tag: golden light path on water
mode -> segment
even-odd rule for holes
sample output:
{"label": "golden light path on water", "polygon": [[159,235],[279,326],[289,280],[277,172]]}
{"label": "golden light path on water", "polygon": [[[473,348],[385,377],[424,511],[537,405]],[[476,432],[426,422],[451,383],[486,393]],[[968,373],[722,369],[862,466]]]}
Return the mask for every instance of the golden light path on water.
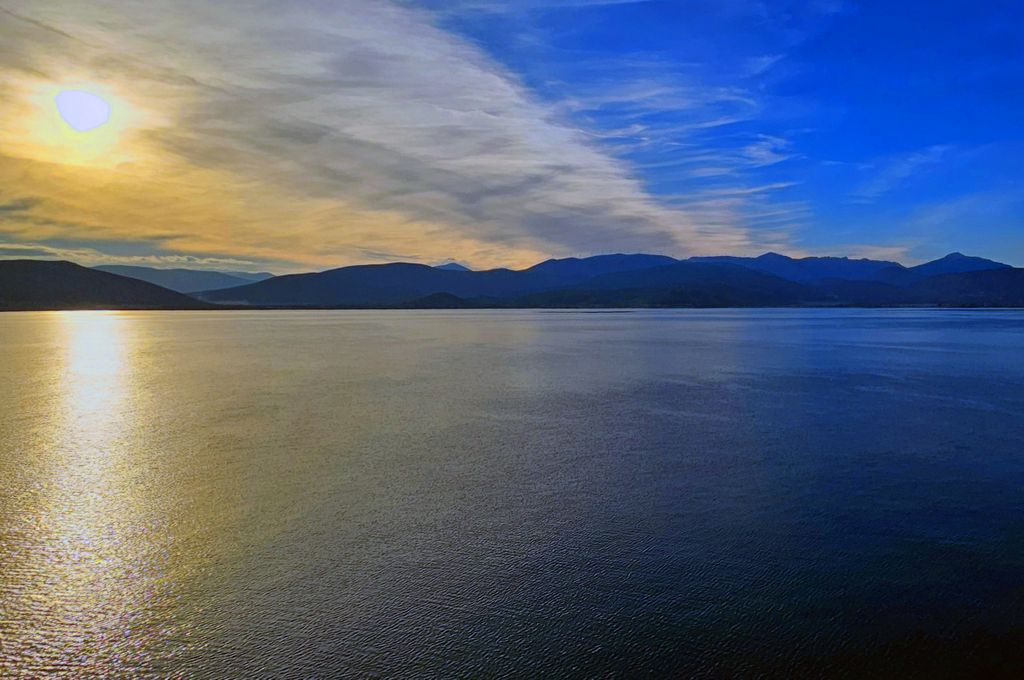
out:
{"label": "golden light path on water", "polygon": [[[263,565],[245,558],[292,526],[317,497],[311,493],[329,479],[279,453],[294,444],[292,424],[328,422],[337,404],[325,401],[319,417],[309,414],[309,405],[323,402],[303,397],[279,398],[271,353],[260,358],[222,350],[249,341],[257,323],[226,324],[207,315],[77,311],[0,315],[0,618],[0,677],[188,677],[202,656],[213,640],[235,645],[228,617],[215,620],[226,600],[249,601],[248,584]],[[315,366],[299,355],[304,379],[291,385],[313,384]],[[342,451],[334,426],[315,430]],[[339,431],[354,438],[357,425]],[[253,394],[263,395],[260,404],[251,403]]]}
{"label": "golden light path on water", "polygon": [[57,355],[42,358],[47,372],[23,398],[41,401],[47,414],[38,427],[27,426],[29,440],[23,442],[22,468],[11,472],[21,478],[11,488],[29,497],[15,500],[18,516],[3,518],[6,563],[2,580],[3,622],[1,632],[5,659],[20,659],[17,667],[0,667],[0,675],[37,676],[40,669],[51,675],[102,677],[145,665],[147,637],[154,634],[151,620],[143,627],[138,619],[149,616],[155,588],[159,587],[162,556],[158,549],[145,549],[161,523],[146,495],[148,486],[138,483],[137,461],[131,456],[145,430],[137,416],[145,400],[134,381],[132,356],[142,348],[128,337],[133,328],[129,320],[108,312],[55,313],[43,331],[64,339],[52,345]]}

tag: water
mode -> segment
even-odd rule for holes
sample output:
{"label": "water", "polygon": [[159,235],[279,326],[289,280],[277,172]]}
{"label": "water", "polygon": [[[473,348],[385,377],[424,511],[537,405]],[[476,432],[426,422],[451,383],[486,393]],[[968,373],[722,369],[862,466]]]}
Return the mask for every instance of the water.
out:
{"label": "water", "polygon": [[638,311],[634,312],[279,312],[25,313],[0,315],[0,676],[125,675],[212,677],[663,675],[841,672],[869,660],[996,648],[1024,629],[1024,311]]}

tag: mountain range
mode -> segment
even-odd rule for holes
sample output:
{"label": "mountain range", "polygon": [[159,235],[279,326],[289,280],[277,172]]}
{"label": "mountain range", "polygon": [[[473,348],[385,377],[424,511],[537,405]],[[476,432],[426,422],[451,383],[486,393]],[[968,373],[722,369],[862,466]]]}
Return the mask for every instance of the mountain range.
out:
{"label": "mountain range", "polygon": [[182,293],[190,293],[239,286],[273,277],[270,272],[228,272],[209,270],[196,270],[184,268],[163,269],[139,266],[115,265],[100,265],[94,269],[149,282]]}
{"label": "mountain range", "polygon": [[211,306],[188,296],[148,282],[81,266],[67,261],[7,260],[0,262],[0,310],[95,309],[197,309]]}
{"label": "mountain range", "polygon": [[[681,260],[662,255],[626,254],[548,260],[523,270],[454,271],[407,263],[352,266],[315,273],[280,276],[239,287],[199,292],[197,298],[214,303],[257,306],[310,306],[317,307],[362,306],[429,306],[432,302],[448,307],[669,307],[829,305],[986,305],[990,299],[1001,304],[1024,304],[1024,292],[1015,288],[1017,270],[1005,264],[955,253],[918,267],[905,267],[897,262],[829,257],[792,258],[772,252],[758,257],[700,257]],[[1011,274],[992,278],[978,274],[1005,270]],[[954,281],[936,280],[951,275]]]}
{"label": "mountain range", "polygon": [[1024,269],[958,253],[911,268],[892,261],[830,257],[791,258],[773,252],[756,257],[696,257],[683,260],[661,255],[619,254],[548,260],[523,270],[499,269],[472,271],[460,265],[431,266],[409,263],[349,266],[320,272],[279,276],[181,269],[165,270],[137,267],[105,266],[89,269],[67,262],[19,260],[0,261],[0,309],[131,308],[190,308],[222,306],[268,308],[519,308],[849,306],[937,306],[1024,307]]}

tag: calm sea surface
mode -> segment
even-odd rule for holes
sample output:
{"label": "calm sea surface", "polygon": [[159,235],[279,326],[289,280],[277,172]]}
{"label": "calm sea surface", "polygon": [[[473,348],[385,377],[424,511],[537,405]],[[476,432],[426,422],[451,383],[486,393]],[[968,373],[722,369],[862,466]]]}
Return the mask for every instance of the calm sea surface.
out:
{"label": "calm sea surface", "polygon": [[623,676],[779,673],[806,668],[839,672],[857,657],[883,658],[908,640],[962,648],[1024,631],[1024,312],[739,310],[602,313],[536,311],[28,313],[0,314],[0,676],[366,677]]}

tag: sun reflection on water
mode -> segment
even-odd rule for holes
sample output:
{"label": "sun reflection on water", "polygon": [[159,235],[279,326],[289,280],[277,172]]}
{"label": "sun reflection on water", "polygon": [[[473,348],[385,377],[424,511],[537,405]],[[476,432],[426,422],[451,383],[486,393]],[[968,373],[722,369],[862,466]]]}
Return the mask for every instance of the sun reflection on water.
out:
{"label": "sun reflection on water", "polygon": [[93,433],[101,438],[92,444],[102,444],[104,436],[114,434],[107,426],[124,396],[127,369],[124,354],[123,319],[113,312],[68,312],[60,313],[68,348],[63,377],[66,413],[81,420],[88,419],[88,425],[104,425]]}
{"label": "sun reflection on water", "polygon": [[139,348],[128,317],[108,312],[74,312],[54,314],[52,329],[56,339],[49,377],[39,397],[48,401],[49,421],[28,453],[35,470],[25,484],[34,501],[21,519],[24,548],[12,568],[22,587],[12,594],[5,592],[6,606],[19,628],[7,632],[7,643],[21,647],[21,656],[53,675],[115,676],[121,669],[144,667],[146,636],[137,620],[144,615],[153,593],[154,574],[160,573],[160,556],[147,548],[155,520],[147,507],[143,489],[133,482],[133,459],[142,425],[139,419],[132,356]]}

